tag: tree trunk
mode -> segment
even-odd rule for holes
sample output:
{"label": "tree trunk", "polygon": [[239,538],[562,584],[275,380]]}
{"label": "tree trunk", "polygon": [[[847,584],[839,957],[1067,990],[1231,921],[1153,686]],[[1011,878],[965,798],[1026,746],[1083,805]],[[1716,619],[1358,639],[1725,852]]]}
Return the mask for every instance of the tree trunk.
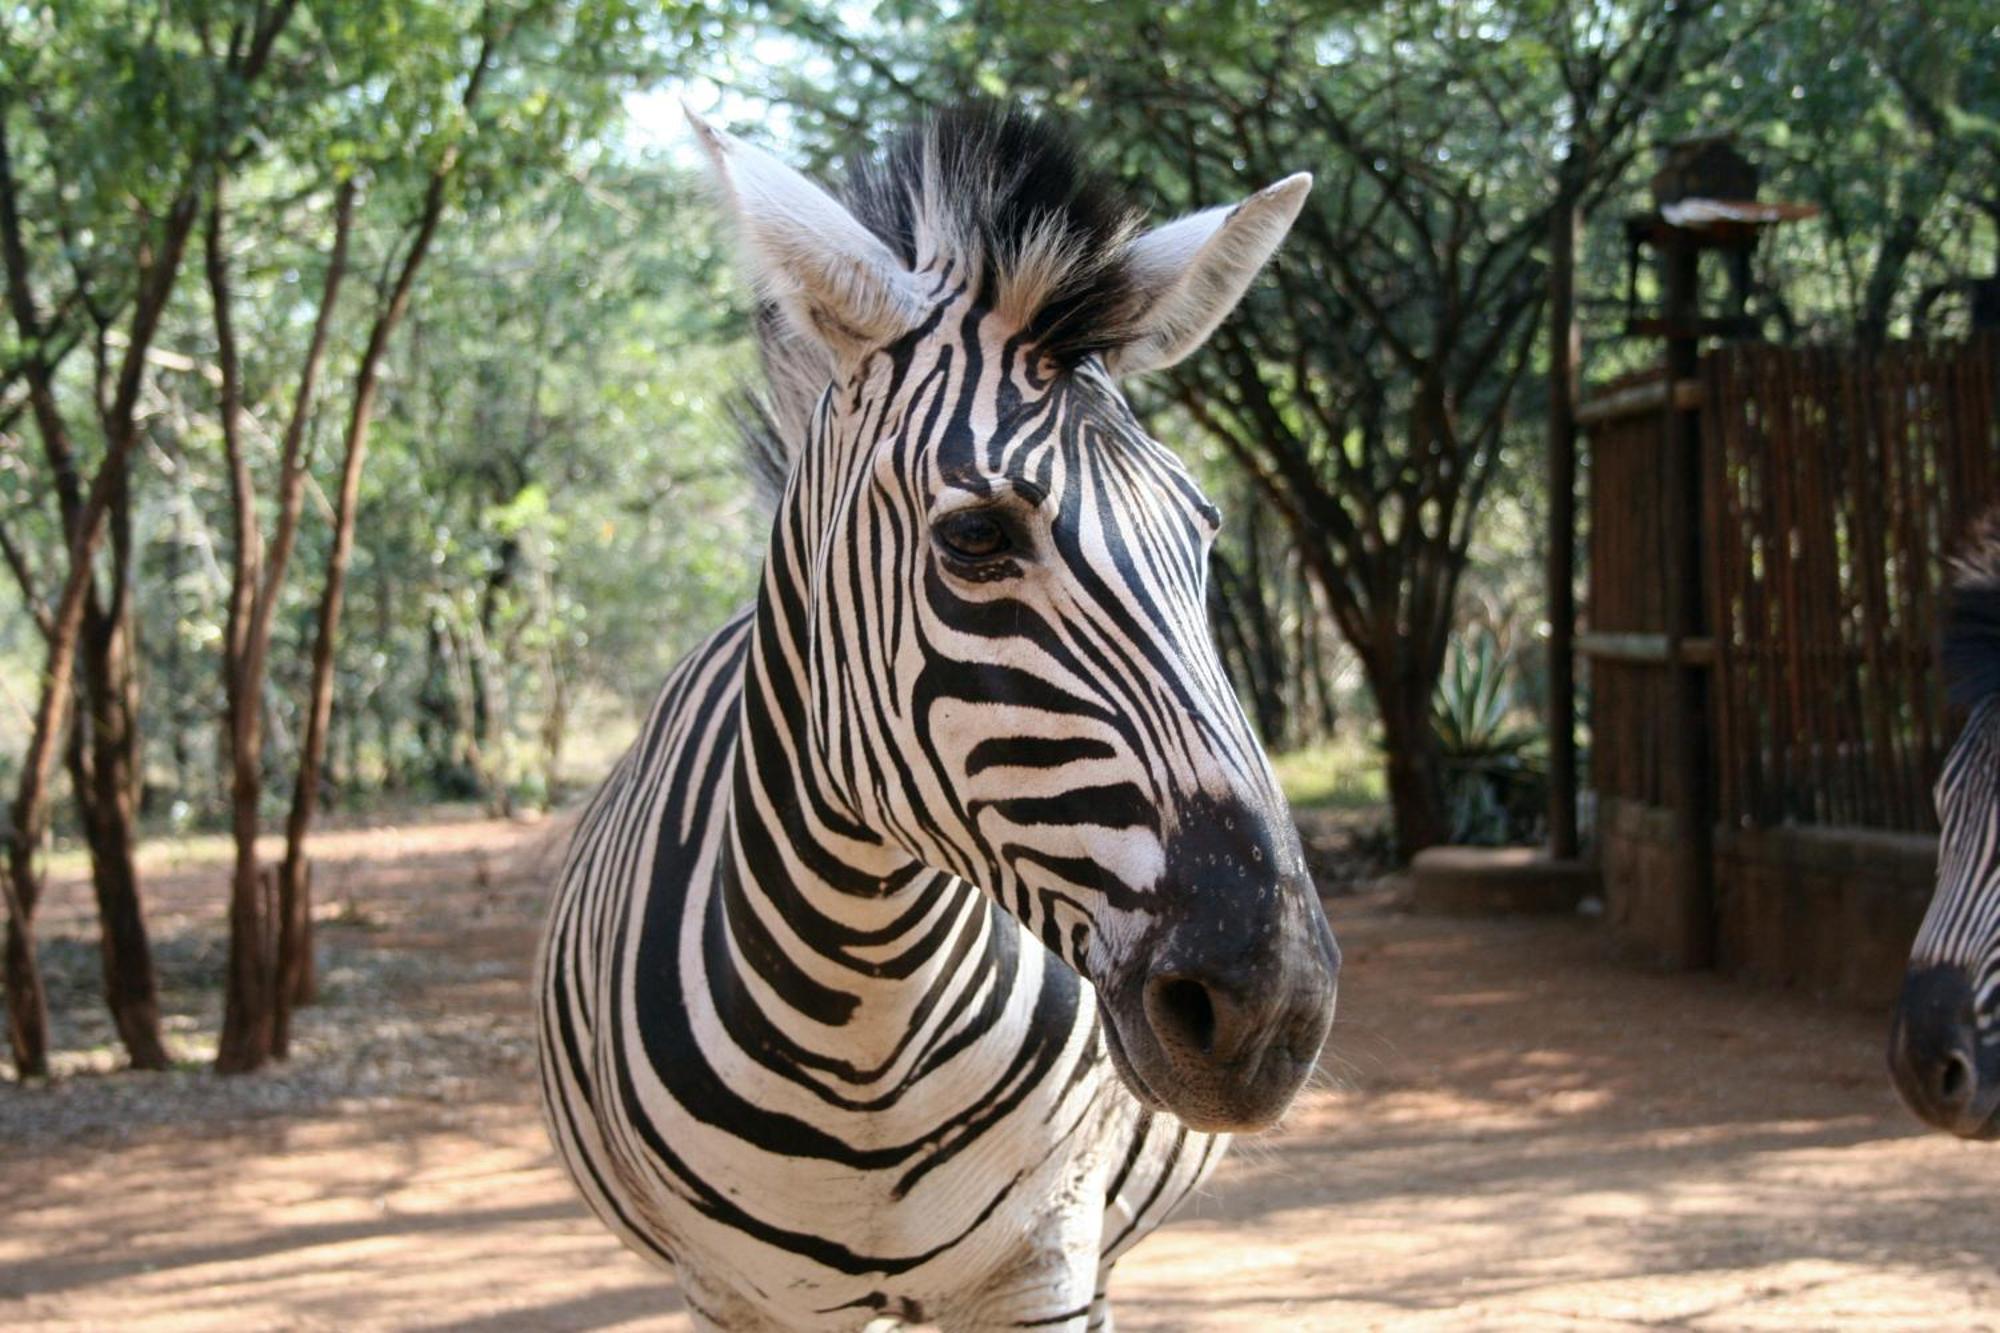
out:
{"label": "tree trunk", "polygon": [[[228,919],[230,940],[223,1027],[215,1067],[222,1074],[245,1073],[259,1068],[276,1054],[275,1031],[277,1006],[275,953],[276,943],[267,879],[261,872],[254,854],[242,855],[245,821],[238,788],[232,810],[232,825],[240,847],[233,868]],[[248,838],[254,849],[255,827],[254,805],[249,816]]]}
{"label": "tree trunk", "polygon": [[404,783],[404,775],[396,753],[396,729],[393,708],[386,698],[387,690],[379,690],[371,704],[370,714],[375,724],[376,740],[381,756],[381,790],[386,794],[400,791]]}
{"label": "tree trunk", "polygon": [[[44,831],[50,772],[72,694],[73,672],[84,625],[87,595],[94,589],[93,557],[104,534],[114,499],[125,491],[125,476],[138,433],[135,417],[145,350],[150,345],[171,289],[194,209],[191,193],[177,200],[165,234],[167,243],[133,317],[129,342],[114,401],[107,413],[107,452],[70,525],[68,567],[61,595],[50,618],[39,701],[10,816],[8,840],[9,873],[14,885],[9,908],[17,914],[11,927],[6,984],[10,1011],[10,1033],[17,1035],[16,1068],[21,1074],[46,1073],[46,1014],[38,978],[31,977],[33,938],[31,926],[41,889],[35,858]],[[42,1030],[36,1035],[23,1026],[40,1022]],[[126,774],[127,792],[137,775]]]}
{"label": "tree trunk", "polygon": [[240,715],[256,707],[232,691],[229,699],[232,829],[235,845],[229,913],[230,946],[222,1033],[215,1064],[219,1073],[251,1072],[277,1054],[277,929],[271,917],[269,882],[262,872],[255,852],[260,794],[256,721]]}
{"label": "tree trunk", "polygon": [[1551,216],[1549,405],[1547,426],[1548,542],[1546,576],[1548,607],[1549,849],[1555,859],[1572,859],[1578,852],[1574,661],[1577,432],[1574,414],[1577,396],[1580,337],[1576,321],[1575,292],[1577,239],[1580,217],[1566,157],[1563,192]]}
{"label": "tree trunk", "polygon": [[545,653],[544,666],[546,685],[545,708],[541,730],[544,780],[543,809],[552,810],[558,806],[562,749],[566,737],[569,703],[569,691],[566,678],[554,653]]}
{"label": "tree trunk", "polygon": [[[332,549],[329,553],[317,620],[306,721],[286,833],[286,855],[278,879],[281,918],[285,921],[283,972],[299,980],[280,995],[281,1008],[309,1001],[314,989],[310,934],[310,881],[304,843],[316,811],[319,770],[324,757],[331,706],[333,655],[351,554],[359,487],[384,355],[409,306],[416,278],[442,217],[449,182],[459,159],[455,148],[433,170],[408,251],[404,255],[388,299],[376,317],[358,366],[347,430]],[[471,114],[505,29],[486,32],[460,100],[461,111]]]}
{"label": "tree trunk", "polygon": [[517,537],[509,536],[500,542],[496,560],[481,591],[477,620],[477,633],[470,656],[473,714],[471,722],[475,774],[491,812],[503,816],[512,812],[506,765],[506,735],[510,711],[507,700],[506,664],[495,640],[502,598],[513,585],[521,555],[521,545]]}
{"label": "tree trunk", "polygon": [[219,659],[225,699],[223,730],[228,767],[234,856],[228,917],[230,938],[222,1029],[215,1064],[219,1074],[254,1072],[274,1056],[277,1021],[277,929],[256,851],[261,785],[261,683],[257,676],[260,657],[252,651],[262,554],[254,484],[241,439],[241,369],[235,340],[224,231],[228,178],[219,170],[211,186],[205,257],[220,376],[219,410],[231,499],[232,570],[225,636]]}
{"label": "tree trunk", "polygon": [[1379,710],[1387,753],[1385,767],[1399,857],[1405,859],[1447,840],[1449,832],[1445,817],[1438,746],[1432,715],[1432,703],[1437,681],[1417,668],[1415,646],[1400,643],[1374,646],[1393,664],[1387,671],[1370,671],[1371,688]]}
{"label": "tree trunk", "polygon": [[231,497],[232,571],[226,633],[220,657],[225,704],[222,720],[222,749],[230,775],[230,802],[235,853],[230,893],[230,946],[222,1037],[216,1058],[219,1073],[243,1073],[289,1053],[289,1004],[301,955],[309,961],[309,945],[298,947],[305,919],[293,920],[294,899],[279,896],[274,877],[258,860],[256,845],[263,788],[264,692],[273,619],[295,540],[306,480],[308,423],[345,267],[355,191],[351,181],[340,184],[334,202],[334,234],[316,319],[295,391],[280,454],[277,520],[268,559],[263,548],[254,481],[241,436],[242,379],[234,326],[225,226],[227,215],[227,176],[219,169],[210,185],[205,257],[220,376],[220,415]]}
{"label": "tree trunk", "polygon": [[349,800],[366,789],[366,779],[363,770],[363,751],[362,744],[366,714],[360,701],[349,708],[337,707],[335,711],[336,733],[339,738],[339,749],[341,756],[333,789]]}
{"label": "tree trunk", "polygon": [[1289,682],[1291,671],[1281,629],[1282,607],[1273,607],[1269,600],[1269,564],[1261,537],[1263,527],[1260,514],[1252,508],[1244,535],[1244,570],[1238,581],[1242,617],[1249,650],[1257,659],[1256,674],[1259,681],[1259,713],[1270,716],[1264,742],[1273,749],[1286,748],[1292,741],[1296,726]]}
{"label": "tree trunk", "polygon": [[416,726],[419,749],[422,755],[422,777],[435,791],[456,789],[464,747],[460,733],[459,713],[449,661],[448,639],[439,613],[433,611],[426,624],[424,677],[416,698]]}
{"label": "tree trunk", "polygon": [[1225,665],[1232,657],[1237,664],[1235,674],[1239,693],[1248,696],[1258,734],[1268,748],[1282,748],[1286,732],[1286,713],[1279,671],[1272,662],[1268,620],[1264,615],[1255,567],[1239,571],[1219,549],[1210,553],[1212,631],[1223,644]]}
{"label": "tree trunk", "polygon": [[[321,771],[326,758],[332,707],[334,655],[353,543],[359,489],[383,352],[409,295],[405,284],[376,322],[357,377],[354,402],[351,407],[334,530],[316,622],[306,717],[286,832],[286,851],[278,881],[285,953],[280,969],[291,979],[282,1002],[288,1005],[311,1003],[316,987],[310,937],[311,905],[305,840],[317,811]],[[405,265],[403,278],[410,281],[430,233],[427,227]],[[442,210],[441,183],[435,195]]]}
{"label": "tree trunk", "polygon": [[171,1065],[161,1033],[156,979],[144,917],[136,859],[135,832],[139,743],[129,617],[105,613],[92,605],[87,610],[79,661],[83,697],[69,745],[69,767],[83,831],[90,851],[93,884],[100,921],[100,944],[105,1000],[133,1068],[159,1071]]}
{"label": "tree trunk", "polygon": [[[273,618],[295,539],[305,486],[307,425],[346,267],[355,193],[352,180],[340,185],[335,200],[335,230],[316,323],[296,391],[284,446],[279,515],[246,646],[245,688],[252,695],[252,707],[260,709]],[[293,843],[288,826],[287,858],[274,879],[265,880],[276,901],[277,933],[275,948],[273,1055],[282,1059],[289,1055],[292,1008],[317,998],[311,937],[310,868],[293,866]],[[300,772],[310,771],[302,737]]]}
{"label": "tree trunk", "polygon": [[[169,687],[167,713],[169,746],[174,772],[174,791],[184,795],[192,789],[193,767],[188,743],[189,719],[196,712],[189,705],[190,691],[186,689],[186,669],[180,634],[170,632],[166,637],[163,672]],[[185,501],[174,504],[171,530],[162,552],[161,583],[178,600],[183,576],[183,556],[188,543]],[[178,485],[184,489],[187,484],[184,471]]]}
{"label": "tree trunk", "polygon": [[17,1078],[45,1077],[49,1074],[47,1001],[33,931],[33,904],[22,897],[10,858],[9,864],[0,866],[0,883],[8,913],[5,947],[5,985],[9,1044]]}
{"label": "tree trunk", "polygon": [[1329,655],[1320,610],[1302,560],[1299,571],[1299,602],[1302,615],[1310,622],[1311,634],[1308,641],[1310,660],[1305,669],[1308,673],[1316,708],[1317,739],[1331,739],[1337,730],[1339,713],[1335,697],[1332,676],[1327,659]]}
{"label": "tree trunk", "polygon": [[[212,140],[224,137],[225,121],[219,116],[156,227],[145,226],[134,256],[136,281],[129,298],[131,309],[116,377],[104,377],[96,403],[104,440],[103,457],[84,494],[54,384],[54,367],[43,354],[45,329],[36,306],[5,129],[6,116],[0,116],[0,266],[6,273],[7,304],[28,359],[23,367],[35,416],[56,476],[68,559],[62,590],[50,611],[39,702],[9,817],[7,846],[10,922],[6,987],[19,1072],[46,1072],[46,1009],[33,968],[32,916],[41,891],[35,859],[44,831],[50,774],[72,696],[87,593],[95,592],[94,559],[115,503],[122,501],[139,432],[137,417],[147,358],[168,306],[196,218]],[[262,10],[246,44],[233,44],[222,75],[239,91],[254,86],[297,2],[282,0]],[[138,765],[120,761],[109,766],[121,789],[117,805],[136,806]],[[125,592],[122,580],[109,612],[114,621],[124,616]],[[119,741],[136,755],[136,733]],[[129,531],[113,537],[129,543]]]}
{"label": "tree trunk", "polygon": [[[434,237],[446,202],[447,188],[459,159],[453,148],[432,172],[412,238],[385,304],[378,313],[358,365],[346,433],[341,482],[335,512],[334,539],[328,558],[316,626],[306,720],[286,832],[286,853],[277,881],[283,922],[280,971],[298,980],[280,993],[280,1010],[310,1001],[314,988],[310,933],[310,881],[304,846],[317,806],[319,770],[324,758],[331,707],[334,645],[344,600],[345,581],[351,554],[362,467],[364,463],[383,357],[409,306],[416,277]],[[504,30],[486,32],[460,100],[460,110],[470,115],[491,66]]]}
{"label": "tree trunk", "polygon": [[1866,347],[1879,348],[1887,341],[1895,299],[1903,285],[1901,280],[1911,258],[1917,251],[1928,209],[1906,205],[1896,217],[1877,250],[1856,320],[1856,339]]}

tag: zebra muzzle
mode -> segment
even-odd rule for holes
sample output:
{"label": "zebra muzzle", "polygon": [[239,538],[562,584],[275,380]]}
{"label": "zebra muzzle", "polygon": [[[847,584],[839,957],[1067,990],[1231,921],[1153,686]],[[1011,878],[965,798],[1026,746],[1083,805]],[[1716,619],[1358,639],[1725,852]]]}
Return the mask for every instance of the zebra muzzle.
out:
{"label": "zebra muzzle", "polygon": [[1275,918],[1248,932],[1206,920],[1188,920],[1165,929],[1106,994],[1113,1060],[1140,1100],[1175,1114],[1192,1128],[1209,1132],[1248,1132],[1267,1128],[1279,1119],[1312,1072],[1331,1025],[1337,992],[1338,952],[1309,882],[1301,893],[1291,885],[1276,887],[1275,897],[1282,905]]}
{"label": "zebra muzzle", "polygon": [[1897,1090],[1912,1112],[1928,1124],[1968,1139],[2000,1139],[2000,1042],[1982,1041],[1973,1006],[1970,982],[1963,969],[1946,963],[1912,969],[1907,975],[1891,1033],[1889,1063]]}

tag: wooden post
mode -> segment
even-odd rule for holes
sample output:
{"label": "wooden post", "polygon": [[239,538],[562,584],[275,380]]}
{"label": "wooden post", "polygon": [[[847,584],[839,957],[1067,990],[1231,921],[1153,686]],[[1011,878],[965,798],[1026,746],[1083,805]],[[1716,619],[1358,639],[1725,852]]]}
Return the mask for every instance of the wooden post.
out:
{"label": "wooden post", "polygon": [[[1667,575],[1665,605],[1675,727],[1672,788],[1683,917],[1678,946],[1670,951],[1674,964],[1692,970],[1712,967],[1716,962],[1717,917],[1713,849],[1714,811],[1707,668],[1691,660],[1683,645],[1704,636],[1701,437],[1698,408],[1682,407],[1670,391],[1664,413],[1663,455]],[[1665,370],[1669,386],[1697,377],[1699,367],[1699,247],[1695,237],[1674,228],[1663,237],[1660,250],[1665,292]]]}
{"label": "wooden post", "polygon": [[1578,215],[1573,195],[1567,192],[1552,218],[1549,285],[1550,335],[1549,405],[1547,430],[1549,521],[1547,558],[1549,785],[1549,853],[1554,860],[1573,859],[1578,853],[1574,662],[1576,498],[1576,437],[1577,367],[1580,352],[1574,297]]}

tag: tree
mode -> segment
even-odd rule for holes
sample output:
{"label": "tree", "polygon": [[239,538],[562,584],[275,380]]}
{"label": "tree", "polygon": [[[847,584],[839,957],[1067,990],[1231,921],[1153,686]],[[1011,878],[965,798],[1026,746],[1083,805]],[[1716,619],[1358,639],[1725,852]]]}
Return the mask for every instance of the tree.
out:
{"label": "tree", "polygon": [[1812,223],[1782,229],[1761,266],[1771,275],[1761,294],[1783,335],[1874,343],[1937,326],[1938,302],[1978,269],[2000,272],[2000,192],[2000,56],[1986,8],[1961,0],[1913,5],[1830,7],[1797,0],[1773,0],[1739,23],[1737,38],[1712,62],[1694,63],[1666,101],[1663,131],[1669,134],[1726,129],[1739,134],[1764,170],[1765,196],[1808,200],[1822,211]]}
{"label": "tree", "polygon": [[[33,915],[42,892],[36,858],[45,825],[50,770],[69,711],[73,668],[79,668],[85,705],[70,763],[92,856],[104,941],[107,1000],[135,1065],[165,1065],[133,851],[138,782],[137,692],[131,638],[130,461],[140,432],[139,401],[147,358],[174,290],[206,180],[220,153],[234,150],[233,114],[265,73],[295,5],[282,0],[213,17],[228,18],[226,51],[162,21],[132,32],[118,15],[92,13],[69,25],[40,16],[4,45],[9,91],[0,97],[0,249],[19,360],[59,509],[66,568],[47,612],[46,655],[33,727],[11,810],[7,852],[9,925],[6,966],[10,1037],[16,1068],[23,1077],[47,1073],[46,1013],[34,959]],[[51,342],[61,334],[45,319],[47,279],[30,251],[10,138],[22,119],[31,120],[43,146],[39,157],[76,301],[94,326],[91,404],[102,441],[101,459],[86,488]],[[82,173],[92,241],[83,243],[59,180]],[[95,561],[108,528],[113,543],[107,584],[100,584]]]}
{"label": "tree", "polygon": [[817,108],[821,134],[842,143],[899,101],[999,91],[1060,107],[1165,212],[1225,202],[1304,167],[1319,181],[1269,283],[1200,356],[1170,374],[1164,389],[1199,428],[1226,448],[1278,514],[1366,676],[1382,729],[1399,845],[1408,854],[1444,836],[1431,705],[1483,499],[1500,468],[1523,380],[1536,364],[1554,215],[1576,217],[1618,187],[1704,3],[1583,9],[1565,4],[1338,6],[1280,4],[1244,11],[1114,4],[1058,13],[1006,0],[987,0],[943,21],[902,7],[891,12],[886,44],[872,32],[845,39],[809,11],[785,14],[832,53],[850,90],[817,97],[799,81],[772,90]]}
{"label": "tree", "polygon": [[1238,471],[1233,468],[1224,493],[1232,518],[1210,555],[1210,620],[1222,661],[1265,745],[1274,751],[1295,748],[1333,735],[1337,720],[1331,658],[1313,590],[1282,525]]}
{"label": "tree", "polygon": [[[413,63],[415,105],[396,107],[438,128],[413,154],[409,143],[374,142],[382,175],[414,161],[419,191],[386,266],[350,388],[333,522],[313,635],[310,681],[274,905],[263,885],[253,851],[259,788],[256,718],[261,649],[238,624],[253,624],[254,518],[238,448],[229,444],[237,513],[238,589],[232,602],[230,640],[242,672],[232,671],[231,707],[238,858],[231,902],[231,961],[217,1065],[224,1072],[244,1072],[288,1051],[292,1008],[313,995],[310,873],[306,842],[318,805],[332,719],[335,657],[353,550],[361,481],[386,357],[417,290],[418,278],[461,181],[470,172],[488,192],[503,193],[535,170],[560,161],[568,137],[605,115],[613,92],[609,73],[622,65],[633,12],[619,0],[569,5],[544,0],[515,7],[486,3],[471,24],[469,61],[456,68],[465,36],[453,7],[422,14],[399,38],[394,60]],[[227,310],[226,266],[219,265],[214,308]],[[225,441],[234,415],[229,374],[224,371]],[[483,93],[501,82],[501,101],[491,115]],[[560,55],[550,74],[538,74],[540,58]],[[218,316],[219,341],[227,346],[227,320]],[[560,98],[545,80],[560,80]]]}
{"label": "tree", "polygon": [[1442,839],[1444,830],[1431,706],[1481,496],[1493,476],[1512,398],[1533,354],[1544,218],[1528,195],[1516,144],[1449,110],[1462,99],[1508,94],[1507,112],[1521,111],[1527,91],[1469,86],[1466,57],[1500,45],[1443,5],[1352,17],[1309,6],[1273,6],[1254,17],[1118,5],[1056,19],[1010,2],[972,5],[961,24],[908,25],[910,39],[948,60],[958,90],[998,86],[1065,106],[1130,178],[1147,181],[1162,212],[1191,210],[1235,199],[1303,167],[1321,178],[1279,260],[1279,276],[1194,359],[1169,374],[1165,392],[1244,469],[1279,515],[1366,675],[1382,726],[1399,844],[1409,853]]}
{"label": "tree", "polygon": [[[727,242],[715,234],[705,183],[662,165],[603,153],[520,201],[507,225],[441,237],[424,300],[414,313],[381,422],[400,469],[364,498],[371,566],[414,571],[424,616],[404,655],[425,662],[423,766],[439,783],[473,783],[489,804],[504,808],[516,794],[551,800],[570,707],[581,681],[594,679],[638,696],[747,584],[757,534],[738,496],[728,424],[717,405],[749,364],[743,321],[728,302]],[[693,541],[685,518],[695,511],[705,516]]]}
{"label": "tree", "polygon": [[[227,1073],[255,1067],[262,1049],[281,1056],[286,1052],[288,997],[298,993],[297,970],[306,945],[301,903],[271,892],[256,854],[263,781],[264,686],[274,620],[297,535],[306,481],[305,435],[346,270],[356,191],[352,179],[340,181],[332,195],[333,234],[315,315],[287,416],[280,453],[276,524],[266,553],[249,459],[243,438],[243,379],[232,314],[233,301],[225,229],[228,214],[226,177],[219,175],[211,187],[205,241],[205,260],[219,368],[219,416],[229,482],[233,555],[226,630],[220,650],[225,707],[222,713],[224,752],[228,757],[235,860],[230,899],[231,952],[224,1039],[218,1058]],[[269,1036],[251,1013],[270,1012]],[[269,916],[274,903],[279,912],[275,937]]]}

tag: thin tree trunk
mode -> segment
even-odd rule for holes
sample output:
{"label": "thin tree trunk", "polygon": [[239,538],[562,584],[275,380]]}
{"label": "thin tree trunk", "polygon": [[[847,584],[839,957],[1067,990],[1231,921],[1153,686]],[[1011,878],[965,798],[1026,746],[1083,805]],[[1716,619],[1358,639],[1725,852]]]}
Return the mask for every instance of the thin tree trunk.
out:
{"label": "thin tree trunk", "polygon": [[242,381],[235,335],[225,227],[228,214],[225,179],[219,175],[211,191],[206,261],[221,383],[220,411],[232,502],[232,578],[222,665],[225,705],[221,738],[230,773],[230,798],[235,852],[230,903],[231,946],[223,1031],[216,1064],[221,1073],[245,1072],[289,1051],[288,1007],[279,1001],[294,981],[303,926],[289,914],[295,904],[273,897],[273,880],[258,860],[256,849],[263,787],[264,694],[270,639],[302,508],[307,468],[307,429],[345,269],[354,195],[352,182],[342,182],[335,195],[333,240],[313,330],[294,394],[280,453],[278,511],[269,558],[263,552],[253,479],[241,439]]}
{"label": "thin tree trunk", "polygon": [[[335,510],[334,541],[329,553],[316,622],[307,715],[286,829],[286,852],[277,882],[284,920],[297,923],[297,942],[289,960],[297,985],[279,995],[280,1011],[286,1014],[294,1004],[310,1002],[316,989],[310,939],[310,879],[304,844],[317,809],[319,772],[324,760],[331,712],[334,654],[353,543],[359,488],[384,356],[409,306],[416,278],[442,218],[450,178],[459,158],[454,148],[433,171],[413,236],[387,301],[377,315],[359,363],[345,437],[341,481]],[[469,113],[478,97],[503,33],[487,32],[461,99],[461,109]]]}
{"label": "thin tree trunk", "polygon": [[[169,743],[174,771],[174,790],[178,793],[188,793],[192,780],[192,766],[188,744],[189,716],[194,711],[188,707],[184,679],[184,654],[179,633],[169,633],[164,654],[164,674],[171,687],[168,708]],[[174,506],[171,531],[163,552],[162,583],[177,599],[182,583],[182,560],[187,542],[185,502]]]}
{"label": "thin tree trunk", "polygon": [[1238,663],[1239,687],[1248,694],[1259,734],[1268,748],[1282,748],[1285,739],[1286,715],[1281,682],[1271,660],[1267,618],[1263,614],[1255,564],[1246,561],[1246,569],[1239,569],[1218,550],[1211,555],[1210,566],[1214,612],[1211,618],[1220,636],[1227,639]]}
{"label": "thin tree trunk", "polygon": [[74,724],[87,730],[93,789],[77,791],[79,803],[90,808],[92,874],[100,921],[100,939],[106,1002],[134,1069],[160,1070],[170,1065],[161,1032],[157,988],[136,863],[136,826],[143,789],[135,617],[131,597],[132,530],[129,473],[122,473],[110,501],[110,605],[100,609],[94,589],[87,599],[80,648],[86,715]]}
{"label": "thin tree trunk", "polygon": [[294,946],[288,960],[292,986],[281,1002],[288,1008],[313,1002],[317,990],[310,929],[311,897],[305,841],[316,813],[331,720],[334,650],[344,598],[345,577],[352,550],[355,514],[383,338],[383,322],[379,317],[359,374],[348,430],[334,531],[316,622],[307,712],[286,828],[286,849],[278,880],[282,916],[293,925]]}
{"label": "thin tree trunk", "polygon": [[511,795],[507,786],[505,743],[509,712],[506,667],[495,637],[502,596],[512,587],[521,555],[520,541],[511,535],[500,542],[497,559],[482,588],[476,622],[476,633],[470,651],[472,712],[470,731],[474,746],[474,770],[491,812],[499,816],[511,814]]}
{"label": "thin tree trunk", "polygon": [[566,677],[555,652],[551,649],[543,654],[544,673],[546,685],[546,700],[541,732],[543,755],[544,788],[543,809],[552,810],[558,806],[562,750],[566,737],[569,703],[569,691]]}
{"label": "thin tree trunk", "polygon": [[1577,235],[1580,219],[1566,158],[1563,193],[1551,216],[1551,263],[1549,275],[1550,349],[1547,460],[1549,523],[1546,576],[1548,604],[1549,852],[1555,859],[1571,859],[1578,853],[1574,670],[1576,497],[1576,431],[1577,363],[1581,346],[1574,312]]}
{"label": "thin tree trunk", "polygon": [[1263,696],[1235,603],[1234,588],[1237,576],[1226,556],[1217,549],[1210,554],[1209,621],[1226,673],[1240,696],[1246,696],[1255,715],[1259,735],[1269,744],[1268,726],[1270,719],[1265,713]]}
{"label": "thin tree trunk", "polygon": [[1256,676],[1261,682],[1259,709],[1270,714],[1265,743],[1276,750],[1288,746],[1294,727],[1294,719],[1287,690],[1287,656],[1278,616],[1267,602],[1266,561],[1260,516],[1252,509],[1246,527],[1244,570],[1240,581],[1242,617],[1250,649],[1257,659]]}
{"label": "thin tree trunk", "polygon": [[422,779],[439,788],[454,770],[457,752],[457,722],[449,670],[446,664],[445,637],[439,613],[434,610],[425,622],[425,665],[423,679],[416,697],[416,725],[418,744],[422,757]]}
{"label": "thin tree trunk", "polygon": [[[8,913],[4,945],[0,947],[0,973],[4,973],[7,1005],[9,1047],[19,1078],[47,1075],[47,1003],[33,932],[32,916],[19,897],[11,868],[11,856],[0,856],[0,901]],[[0,550],[19,584],[24,604],[45,641],[52,632],[54,623],[24,556],[0,526]]]}
{"label": "thin tree trunk", "polygon": [[1338,722],[1338,711],[1328,659],[1325,628],[1321,618],[1321,610],[1303,560],[1296,565],[1299,604],[1312,629],[1308,640],[1309,660],[1303,668],[1307,673],[1315,710],[1317,739],[1326,740],[1334,735]]}
{"label": "thin tree trunk", "polygon": [[1864,292],[1856,324],[1856,337],[1864,346],[1879,347],[1887,340],[1895,299],[1903,288],[1902,277],[1920,242],[1927,210],[1907,204],[1898,213],[1877,250]]}
{"label": "thin tree trunk", "polygon": [[216,1059],[218,1073],[253,1072],[273,1056],[277,1007],[277,930],[256,853],[261,782],[261,683],[251,677],[250,647],[261,566],[261,539],[253,480],[241,439],[241,383],[223,229],[227,212],[227,180],[220,172],[211,187],[205,253],[220,376],[219,409],[231,500],[232,574],[221,665],[225,701],[224,740],[230,775],[231,824],[235,850],[229,905],[229,953],[222,1028]]}
{"label": "thin tree trunk", "polygon": [[[324,356],[337,296],[345,273],[348,241],[351,234],[354,187],[351,181],[341,184],[336,201],[335,239],[329,259],[319,314],[285,438],[280,514],[263,591],[256,609],[251,645],[251,667],[261,687],[270,638],[273,614],[295,539],[307,472],[303,451],[310,408]],[[316,990],[311,946],[309,873],[293,874],[289,827],[286,861],[276,880],[279,922],[274,1053],[281,1059],[289,1054],[292,1009],[297,1005],[311,1002]]]}

